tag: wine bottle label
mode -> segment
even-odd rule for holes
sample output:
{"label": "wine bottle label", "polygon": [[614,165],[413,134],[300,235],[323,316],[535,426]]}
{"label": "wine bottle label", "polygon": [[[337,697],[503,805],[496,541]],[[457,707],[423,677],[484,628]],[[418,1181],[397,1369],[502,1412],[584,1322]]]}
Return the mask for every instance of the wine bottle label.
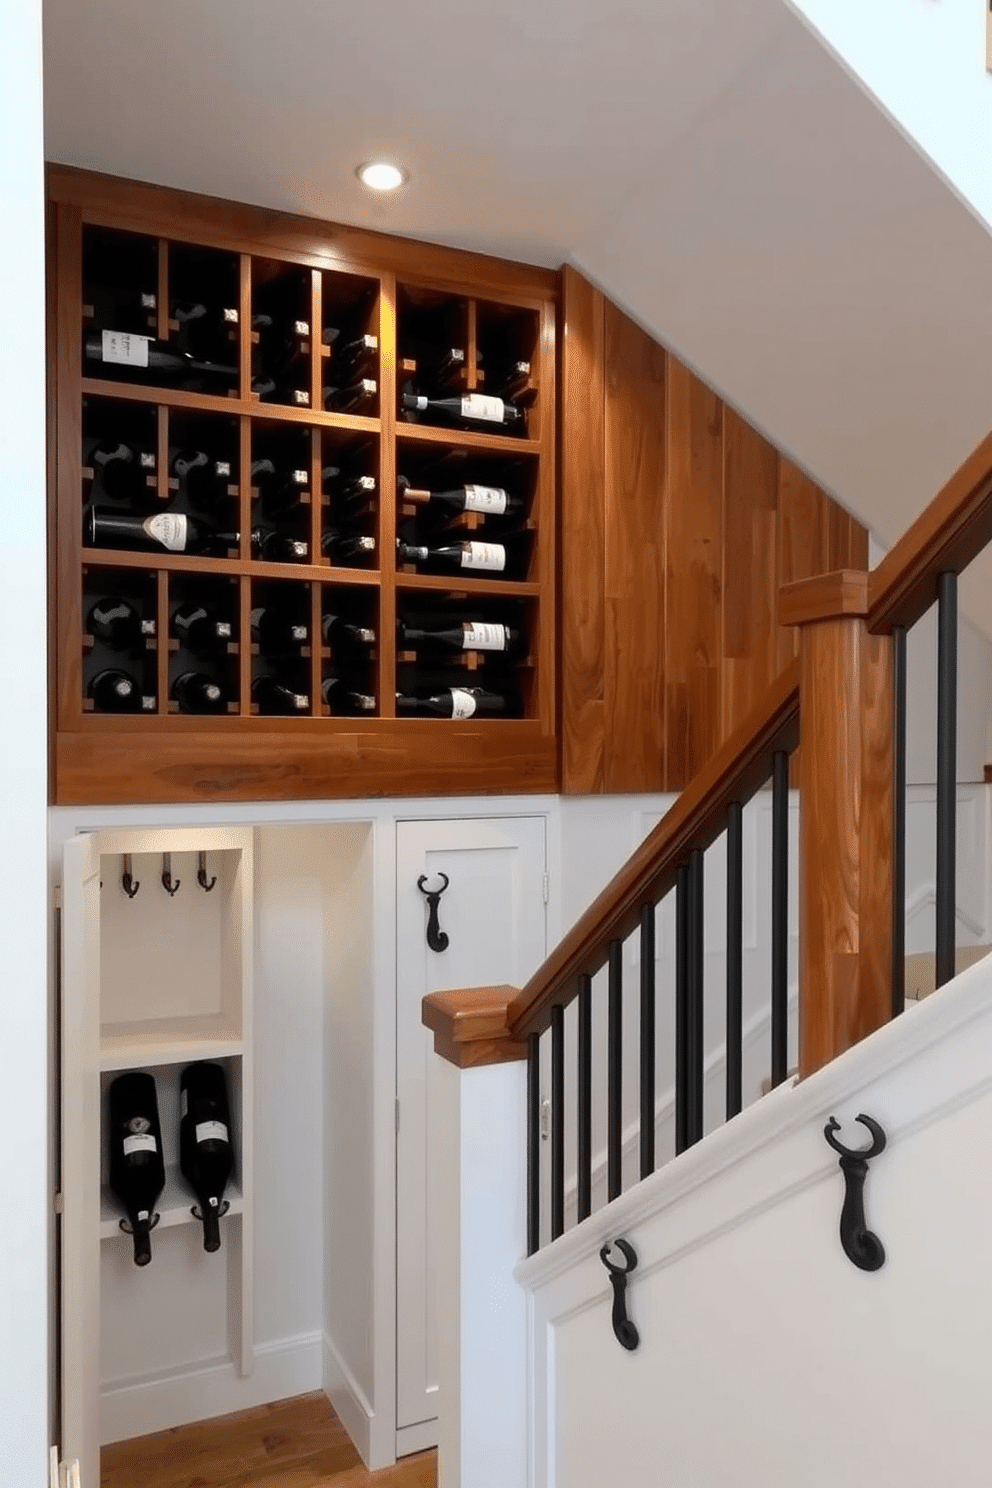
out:
{"label": "wine bottle label", "polygon": [[137,1214],[138,1221],[148,1221],[150,1218],[150,1211],[146,1210],[140,1210]]}
{"label": "wine bottle label", "polygon": [[464,544],[461,551],[461,567],[465,568],[496,571],[502,571],[505,567],[507,549],[501,544],[471,541]]}
{"label": "wine bottle label", "polygon": [[188,519],[184,514],[172,513],[158,513],[143,520],[142,525],[144,531],[168,551],[185,552],[188,533]]}
{"label": "wine bottle label", "polygon": [[150,337],[123,332],[104,330],[102,334],[102,360],[106,363],[113,363],[144,368],[148,368],[148,350]]}
{"label": "wine bottle label", "polygon": [[125,1156],[129,1156],[137,1152],[157,1152],[157,1142],[155,1136],[149,1133],[125,1137],[123,1141],[123,1151]]}
{"label": "wine bottle label", "polygon": [[505,514],[507,506],[507,493],[504,489],[478,485],[466,485],[465,490],[465,510],[491,514]]}
{"label": "wine bottle label", "polygon": [[228,1141],[228,1128],[223,1122],[212,1120],[198,1123],[195,1128],[195,1139],[197,1143],[208,1141]]}
{"label": "wine bottle label", "polygon": [[261,617],[264,612],[264,608],[259,607],[250,610],[250,627],[253,629],[257,628]]}
{"label": "wine bottle label", "polygon": [[507,631],[505,625],[479,622],[467,622],[463,628],[463,650],[505,651],[507,646]]}
{"label": "wine bottle label", "polygon": [[470,691],[452,687],[451,691],[452,701],[452,718],[456,719],[472,717],[476,710],[476,700]]}
{"label": "wine bottle label", "polygon": [[470,419],[500,423],[504,423],[504,401],[500,398],[474,393],[461,397],[461,412],[463,417]]}

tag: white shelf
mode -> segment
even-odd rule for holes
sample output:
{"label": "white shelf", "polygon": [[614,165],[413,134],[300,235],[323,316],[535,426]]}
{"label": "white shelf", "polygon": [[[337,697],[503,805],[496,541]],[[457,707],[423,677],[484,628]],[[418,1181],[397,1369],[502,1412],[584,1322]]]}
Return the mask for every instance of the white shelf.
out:
{"label": "white shelf", "polygon": [[171,1030],[167,1032],[141,1034],[133,1032],[123,1035],[102,1034],[100,1044],[100,1069],[105,1072],[218,1059],[244,1055],[244,1041],[240,1037],[220,1034],[205,1030],[200,1037],[188,1034],[179,1035]]}
{"label": "white shelf", "polygon": [[[177,1166],[169,1166],[166,1170],[165,1187],[156,1208],[161,1218],[154,1232],[183,1225],[200,1225],[191,1213],[191,1208],[197,1201]],[[120,1238],[130,1243],[130,1238],[119,1226],[120,1219],[126,1217],[123,1209],[109,1187],[101,1187],[100,1217],[100,1240]],[[224,1197],[230,1204],[229,1215],[241,1214],[244,1209],[243,1194],[238,1183],[232,1179],[227,1186]]]}

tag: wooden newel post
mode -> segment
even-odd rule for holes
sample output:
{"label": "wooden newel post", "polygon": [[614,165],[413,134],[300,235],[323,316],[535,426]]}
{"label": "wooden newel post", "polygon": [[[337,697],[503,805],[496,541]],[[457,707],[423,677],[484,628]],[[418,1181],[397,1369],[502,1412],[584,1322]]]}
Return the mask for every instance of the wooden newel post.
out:
{"label": "wooden newel post", "polygon": [[891,1012],[894,788],[892,639],[867,632],[868,573],[845,570],[784,586],[779,595],[779,623],[801,627],[799,791],[800,795],[799,1061],[801,1077],[812,1073],[887,1021]]}

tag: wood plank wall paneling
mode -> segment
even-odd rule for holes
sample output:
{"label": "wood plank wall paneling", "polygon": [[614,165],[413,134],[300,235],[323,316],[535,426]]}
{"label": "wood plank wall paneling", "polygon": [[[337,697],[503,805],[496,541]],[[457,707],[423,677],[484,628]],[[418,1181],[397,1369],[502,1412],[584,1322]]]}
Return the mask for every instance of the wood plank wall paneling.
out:
{"label": "wood plank wall paneling", "polygon": [[562,491],[568,491],[569,498],[560,502],[561,688],[561,723],[562,773],[574,795],[604,792],[605,590],[605,524],[601,503],[605,488],[604,336],[605,300],[584,278],[568,267],[563,270],[563,290],[567,298],[561,341],[568,345],[562,356],[559,471]]}
{"label": "wood plank wall paneling", "polygon": [[658,778],[665,769],[665,629],[660,619],[665,614],[665,444],[655,434],[666,413],[666,354],[611,303],[606,303],[604,336],[605,444],[604,518],[605,522],[605,655],[610,659],[604,681],[604,729],[603,789],[609,793],[637,791],[643,778]]}
{"label": "wood plank wall paneling", "polygon": [[561,775],[565,794],[682,789],[798,655],[798,632],[776,622],[779,585],[840,568],[867,568],[867,531],[668,351],[660,346],[572,268],[562,275],[561,534]]}
{"label": "wood plank wall paneling", "polygon": [[665,684],[667,749],[666,790],[681,790],[715,751],[720,741],[720,685],[722,638],[723,470],[723,405],[718,396],[673,357],[669,357],[669,388],[667,425],[668,471],[665,506],[666,529]]}

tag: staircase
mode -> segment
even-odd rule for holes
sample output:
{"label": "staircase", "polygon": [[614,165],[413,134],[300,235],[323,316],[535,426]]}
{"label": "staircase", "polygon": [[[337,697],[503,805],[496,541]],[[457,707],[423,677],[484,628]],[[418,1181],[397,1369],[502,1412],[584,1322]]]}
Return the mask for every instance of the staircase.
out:
{"label": "staircase", "polygon": [[[974,1348],[992,1313],[984,1256],[992,1233],[992,1184],[970,1174],[992,1115],[992,966],[981,947],[955,953],[956,577],[992,538],[992,435],[970,456],[875,571],[830,573],[780,590],[779,621],[801,627],[800,659],[703,770],[526,986],[439,993],[425,999],[423,1020],[435,1034],[440,1100],[453,1136],[440,1167],[454,1195],[449,1262],[460,1301],[442,1349],[441,1487],[593,1488],[611,1475],[628,1485],[665,1481],[701,1488],[731,1483],[988,1483],[985,1415],[948,1340],[958,1326]],[[936,942],[933,957],[905,957],[905,631],[938,603]],[[772,789],[770,1030],[773,1093],[741,1112],[742,810],[769,779]],[[726,835],[726,1126],[703,1139],[703,855]],[[860,1112],[883,1123],[890,1147],[874,1164],[868,1190],[894,1237],[891,1259],[876,1276],[854,1268],[836,1238],[844,1186],[822,1128],[836,1114],[848,1147],[864,1146]],[[675,898],[676,980],[674,1016],[675,1158],[657,1164],[655,909],[671,893]],[[623,978],[631,965],[639,978],[639,1182],[623,1186]],[[788,1078],[788,808],[790,769],[799,791],[799,1083]],[[607,1204],[592,1211],[593,1003],[595,978],[605,981]],[[599,1247],[623,1234],[640,1256],[628,1293],[644,1348],[622,1349],[609,1330],[609,1285]],[[925,1433],[928,1336],[955,1387],[936,1391],[939,1421]],[[500,1441],[476,1419],[470,1382],[481,1364],[490,1405],[504,1403]],[[550,1062],[550,1161],[541,1160],[540,1076]],[[877,1396],[879,1416],[913,1446],[892,1461],[871,1418]],[[901,1018],[906,1000],[955,979],[956,987]],[[955,1474],[934,1476],[953,1421]],[[576,1223],[565,1230],[567,1178],[576,1189]],[[907,1389],[907,1358],[920,1375]]]}

